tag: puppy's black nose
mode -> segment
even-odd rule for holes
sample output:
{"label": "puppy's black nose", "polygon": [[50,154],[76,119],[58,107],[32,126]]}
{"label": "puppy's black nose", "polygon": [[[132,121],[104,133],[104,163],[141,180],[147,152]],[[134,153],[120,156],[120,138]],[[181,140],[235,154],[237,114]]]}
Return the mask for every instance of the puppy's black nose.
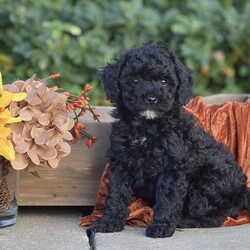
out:
{"label": "puppy's black nose", "polygon": [[158,100],[156,97],[152,96],[146,96],[145,99],[147,103],[152,104],[156,103]]}

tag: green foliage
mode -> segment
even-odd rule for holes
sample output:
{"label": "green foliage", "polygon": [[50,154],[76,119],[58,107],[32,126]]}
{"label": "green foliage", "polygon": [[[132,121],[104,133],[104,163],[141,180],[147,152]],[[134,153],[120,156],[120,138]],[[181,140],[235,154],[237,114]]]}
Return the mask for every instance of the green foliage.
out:
{"label": "green foliage", "polygon": [[0,70],[3,74],[6,83],[19,79],[27,79],[35,72],[40,79],[59,72],[62,76],[55,84],[78,94],[83,85],[89,82],[95,86],[93,99],[97,105],[103,102],[103,94],[99,74],[99,69],[104,66],[119,54],[122,50],[140,45],[148,40],[168,42],[171,47],[192,71],[196,80],[195,95],[204,95],[221,92],[250,92],[250,5],[249,1],[239,0],[189,0],[185,1],[157,0],[95,0],[58,0],[54,1],[46,0],[41,1],[27,0],[0,0]]}

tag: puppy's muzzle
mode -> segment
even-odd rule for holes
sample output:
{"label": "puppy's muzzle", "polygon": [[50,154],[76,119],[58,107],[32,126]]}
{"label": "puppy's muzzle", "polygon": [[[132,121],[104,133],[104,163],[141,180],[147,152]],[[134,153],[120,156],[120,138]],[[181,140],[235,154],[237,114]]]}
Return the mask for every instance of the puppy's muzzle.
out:
{"label": "puppy's muzzle", "polygon": [[154,96],[150,95],[151,96],[147,96],[146,95],[145,100],[147,103],[152,105],[153,104],[157,103],[158,99]]}

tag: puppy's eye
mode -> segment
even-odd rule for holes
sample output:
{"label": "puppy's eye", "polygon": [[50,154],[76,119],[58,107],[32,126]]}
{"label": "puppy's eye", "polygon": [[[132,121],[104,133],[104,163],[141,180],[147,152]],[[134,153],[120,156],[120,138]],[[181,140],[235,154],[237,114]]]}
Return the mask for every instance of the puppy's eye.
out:
{"label": "puppy's eye", "polygon": [[166,80],[162,80],[159,82],[163,85],[167,85],[167,81]]}
{"label": "puppy's eye", "polygon": [[135,86],[139,84],[141,82],[137,79],[133,79],[131,82],[133,86],[134,85]]}

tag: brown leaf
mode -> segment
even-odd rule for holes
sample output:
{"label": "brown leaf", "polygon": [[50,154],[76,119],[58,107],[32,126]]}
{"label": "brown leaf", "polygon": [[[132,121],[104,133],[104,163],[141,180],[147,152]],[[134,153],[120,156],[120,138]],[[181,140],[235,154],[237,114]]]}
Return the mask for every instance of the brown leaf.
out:
{"label": "brown leaf", "polygon": [[37,74],[33,74],[32,77],[24,82],[22,88],[20,89],[21,91],[22,92],[26,90],[28,88],[26,87],[30,85],[34,82],[36,75]]}
{"label": "brown leaf", "polygon": [[25,154],[22,154],[16,153],[16,157],[15,160],[11,161],[10,162],[13,168],[17,170],[21,170],[26,168],[27,167],[29,162]]}
{"label": "brown leaf", "polygon": [[62,135],[60,134],[53,128],[54,129],[50,129],[47,131],[47,135],[48,139],[46,143],[47,146],[49,147],[53,147],[62,139]]}
{"label": "brown leaf", "polygon": [[74,123],[74,119],[69,118],[67,124],[66,129],[69,130],[73,128],[75,121]]}
{"label": "brown leaf", "polygon": [[[42,98],[41,96],[42,100],[43,104],[44,104],[44,108],[48,109],[47,110],[48,113],[51,109],[52,109],[57,105],[56,100],[56,93],[53,91],[48,91]],[[49,108],[48,108],[51,104],[53,106]]]}
{"label": "brown leaf", "polygon": [[48,146],[44,145],[38,148],[38,152],[37,152],[39,157],[44,160],[51,160],[56,158],[57,156],[57,150],[54,148],[49,148]]}
{"label": "brown leaf", "polygon": [[36,144],[33,144],[30,148],[30,149],[27,153],[32,162],[36,165],[39,165],[40,164],[40,160],[38,154],[38,148]]}
{"label": "brown leaf", "polygon": [[30,132],[31,134],[31,129],[33,128],[33,124],[32,123],[28,123],[26,122],[23,127],[22,133],[22,137],[27,141],[31,141],[33,138],[32,139]]}
{"label": "brown leaf", "polygon": [[57,93],[57,103],[62,105],[65,106],[66,106],[67,99],[66,95],[59,93]]}
{"label": "brown leaf", "polygon": [[40,168],[44,166],[42,165],[36,165],[32,162],[29,162],[28,166],[27,167],[27,171],[28,171],[35,176],[40,178],[39,174],[38,173],[39,169],[42,169]]}
{"label": "brown leaf", "polygon": [[18,86],[14,85],[14,82],[13,84],[9,84],[5,85],[7,84],[3,85],[3,89],[6,91],[8,91],[14,93],[18,93],[19,91],[19,90]]}
{"label": "brown leaf", "polygon": [[36,85],[37,91],[37,93],[41,98],[46,94],[47,90],[46,84],[42,82],[40,82]]}
{"label": "brown leaf", "polygon": [[19,115],[22,119],[24,121],[28,121],[32,120],[33,114],[30,110],[27,109],[27,107],[22,108],[19,112]]}
{"label": "brown leaf", "polygon": [[18,80],[14,82],[13,81],[12,85],[17,87],[18,88],[18,92],[23,92],[24,91],[23,87],[25,82],[20,80]]}
{"label": "brown leaf", "polygon": [[23,130],[24,126],[24,124],[20,122],[21,123],[13,123],[9,125],[11,129],[11,133],[14,134],[21,134]]}
{"label": "brown leaf", "polygon": [[36,132],[37,126],[37,124],[32,124],[31,130],[30,131],[30,135],[33,139],[37,136]]}
{"label": "brown leaf", "polygon": [[18,153],[22,153],[22,154],[26,153],[29,149],[32,143],[33,142],[28,141],[28,142],[24,140],[22,136],[17,134],[14,134],[12,138],[13,142],[17,145],[14,146],[16,152]]}
{"label": "brown leaf", "polygon": [[51,110],[51,115],[54,117],[58,115],[60,115],[66,118],[67,116],[68,118],[68,112],[66,108],[66,106],[60,105],[59,106],[57,105],[56,109]]}
{"label": "brown leaf", "polygon": [[35,177],[40,178],[40,176],[38,172],[36,171],[32,171],[28,166],[28,171]]}
{"label": "brown leaf", "polygon": [[52,159],[47,161],[48,165],[52,168],[57,168],[59,164],[60,159],[56,158],[57,159]]}
{"label": "brown leaf", "polygon": [[51,120],[51,116],[48,114],[42,114],[38,117],[38,121],[41,125],[46,126],[48,126],[49,125]]}
{"label": "brown leaf", "polygon": [[28,152],[28,151],[30,147],[30,145],[31,143],[24,142],[20,144],[15,146],[16,147],[14,147],[16,152],[18,153],[22,153],[23,154],[27,152]]}
{"label": "brown leaf", "polygon": [[60,140],[60,138],[59,137],[55,137],[50,139],[49,139],[46,144],[47,146],[51,148],[56,146]]}
{"label": "brown leaf", "polygon": [[37,145],[44,145],[47,141],[48,140],[46,130],[43,128],[35,128],[34,131],[34,140]]}
{"label": "brown leaf", "polygon": [[66,123],[67,121],[67,117],[66,117],[62,115],[57,115],[53,117],[53,122],[52,122],[57,128],[61,129],[60,127]]}
{"label": "brown leaf", "polygon": [[31,93],[33,94],[30,93],[34,91],[32,88],[31,92],[27,92],[28,94],[26,98],[26,100],[30,105],[34,106],[42,104],[42,100],[41,99],[35,92],[35,94]]}
{"label": "brown leaf", "polygon": [[17,102],[11,102],[9,106],[9,109],[13,116],[16,117],[17,116],[20,109],[18,105],[17,106]]}
{"label": "brown leaf", "polygon": [[74,138],[73,137],[72,135],[69,131],[65,131],[63,135],[63,139],[70,141]]}
{"label": "brown leaf", "polygon": [[56,145],[56,149],[58,149],[58,151],[66,153],[67,155],[71,152],[71,148],[68,143],[62,141],[60,142]]}

